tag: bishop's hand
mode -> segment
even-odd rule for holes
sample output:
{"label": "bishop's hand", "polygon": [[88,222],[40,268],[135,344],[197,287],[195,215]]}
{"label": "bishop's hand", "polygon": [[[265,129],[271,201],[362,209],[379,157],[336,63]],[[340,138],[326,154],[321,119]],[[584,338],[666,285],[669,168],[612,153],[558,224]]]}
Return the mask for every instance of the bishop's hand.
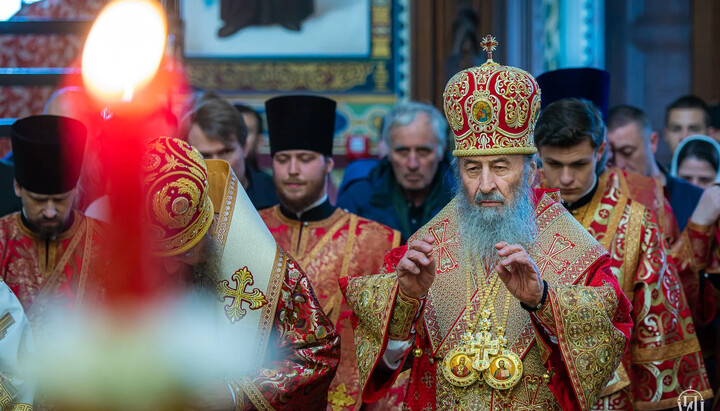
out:
{"label": "bishop's hand", "polygon": [[404,294],[419,299],[426,295],[435,278],[436,270],[436,264],[431,254],[433,250],[434,236],[428,235],[419,240],[415,240],[409,243],[406,253],[396,266],[396,273],[400,288]]}
{"label": "bishop's hand", "polygon": [[543,281],[539,270],[537,266],[521,245],[515,244],[511,245],[503,241],[494,245],[497,250],[498,255],[503,259],[495,268],[500,278],[505,284],[510,293],[518,300],[531,307],[535,307],[541,302],[543,293]]}

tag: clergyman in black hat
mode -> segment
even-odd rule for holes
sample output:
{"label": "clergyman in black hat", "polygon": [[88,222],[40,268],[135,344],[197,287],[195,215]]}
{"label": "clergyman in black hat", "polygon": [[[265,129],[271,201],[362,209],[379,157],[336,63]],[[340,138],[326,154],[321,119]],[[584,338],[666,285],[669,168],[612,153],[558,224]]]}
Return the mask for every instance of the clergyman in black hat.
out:
{"label": "clergyman in black hat", "polygon": [[[383,262],[384,255],[399,244],[401,237],[399,232],[379,223],[348,212],[331,204],[327,192],[328,181],[334,165],[332,156],[337,102],[324,97],[304,95],[276,97],[265,102],[272,162],[273,178],[280,204],[260,211],[260,215],[281,248],[288,251],[300,264],[311,281],[319,304],[336,327],[344,344],[352,344],[353,338],[349,315],[350,309],[343,301],[338,282],[339,277],[377,272]],[[342,407],[341,403],[332,402],[350,395],[358,405],[361,400],[354,349],[343,349],[338,371],[330,387],[329,405]]]}
{"label": "clergyman in black hat", "polygon": [[22,203],[22,210],[8,215],[0,219],[0,271],[2,278],[17,296],[27,313],[31,323],[43,312],[44,303],[51,298],[70,307],[80,301],[94,262],[98,260],[96,244],[100,239],[98,223],[74,208],[77,181],[80,173],[87,132],[86,127],[79,121],[62,116],[40,115],[17,120],[11,127],[11,142],[14,155],[15,171],[15,191]]}

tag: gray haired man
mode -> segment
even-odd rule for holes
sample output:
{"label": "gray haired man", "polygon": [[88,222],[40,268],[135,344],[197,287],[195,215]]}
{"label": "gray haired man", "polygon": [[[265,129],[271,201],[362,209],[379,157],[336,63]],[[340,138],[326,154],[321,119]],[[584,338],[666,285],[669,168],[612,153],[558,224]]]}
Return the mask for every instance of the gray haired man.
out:
{"label": "gray haired man", "polygon": [[449,161],[444,157],[446,141],[447,123],[441,113],[432,106],[416,102],[398,104],[384,118],[382,132],[383,141],[388,150],[388,155],[384,158],[368,173],[346,182],[339,193],[337,205],[361,216],[381,223],[400,231],[404,241],[427,222],[452,199],[455,182],[450,169]]}

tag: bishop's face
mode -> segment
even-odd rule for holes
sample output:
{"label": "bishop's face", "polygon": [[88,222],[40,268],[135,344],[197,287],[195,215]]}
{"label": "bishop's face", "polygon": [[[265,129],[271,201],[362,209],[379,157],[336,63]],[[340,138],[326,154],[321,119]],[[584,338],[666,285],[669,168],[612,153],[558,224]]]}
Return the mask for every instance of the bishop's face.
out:
{"label": "bishop's face", "polygon": [[460,157],[457,164],[457,173],[462,185],[458,188],[459,204],[459,227],[462,239],[463,247],[489,267],[494,267],[500,260],[494,245],[501,241],[528,247],[534,240],[536,230],[534,208],[530,199],[532,191],[530,187],[536,167],[535,160],[528,161],[526,155],[500,155],[488,156]]}
{"label": "bishop's face", "polygon": [[[507,205],[513,202],[516,194],[516,188],[521,184],[525,170],[526,155],[514,155],[475,156],[469,157],[460,157],[458,161],[459,172],[464,190],[468,199],[474,199],[474,204],[483,209],[492,209],[502,212]],[[535,170],[534,161],[531,166],[533,174]]]}
{"label": "bishop's face", "polygon": [[326,191],[327,178],[334,165],[333,160],[324,156],[318,152],[306,150],[285,150],[275,153],[272,159],[273,178],[278,196],[282,204],[292,212],[301,212],[321,198]]}
{"label": "bishop's face", "polygon": [[35,193],[27,190],[21,187],[15,181],[15,192],[17,196],[21,198],[22,204],[23,212],[28,228],[42,238],[53,240],[68,228],[70,222],[76,190],[75,189],[59,194],[50,195]]}

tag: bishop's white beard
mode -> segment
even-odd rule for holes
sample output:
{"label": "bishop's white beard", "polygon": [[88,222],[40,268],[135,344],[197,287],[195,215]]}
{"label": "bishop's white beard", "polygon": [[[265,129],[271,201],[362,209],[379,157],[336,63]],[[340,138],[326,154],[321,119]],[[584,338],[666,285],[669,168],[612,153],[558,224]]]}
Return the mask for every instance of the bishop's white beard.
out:
{"label": "bishop's white beard", "polygon": [[[498,192],[487,194],[478,191],[474,198],[474,202],[469,201],[466,191],[459,178],[457,190],[459,206],[459,227],[463,249],[467,252],[472,262],[482,263],[488,270],[492,270],[502,260],[498,255],[494,245],[502,240],[510,244],[520,244],[527,252],[534,241],[537,233],[534,208],[531,202],[532,190],[530,184],[530,172],[525,172],[521,183],[513,187],[513,200],[509,202],[503,195]],[[498,201],[503,202],[503,206],[489,207],[483,207],[479,206],[479,201]]]}

